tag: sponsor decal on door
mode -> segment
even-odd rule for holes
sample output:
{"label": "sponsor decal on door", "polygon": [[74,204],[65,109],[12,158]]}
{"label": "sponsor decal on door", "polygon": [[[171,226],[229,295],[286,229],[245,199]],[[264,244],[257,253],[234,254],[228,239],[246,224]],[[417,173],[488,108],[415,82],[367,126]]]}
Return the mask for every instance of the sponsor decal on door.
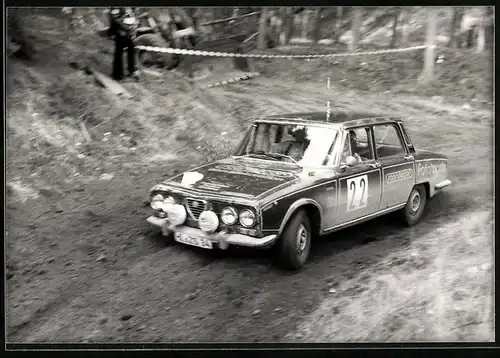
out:
{"label": "sponsor decal on door", "polygon": [[412,179],[413,175],[413,169],[406,169],[402,170],[386,174],[385,177],[385,182],[386,184],[390,184],[403,181],[406,180]]}

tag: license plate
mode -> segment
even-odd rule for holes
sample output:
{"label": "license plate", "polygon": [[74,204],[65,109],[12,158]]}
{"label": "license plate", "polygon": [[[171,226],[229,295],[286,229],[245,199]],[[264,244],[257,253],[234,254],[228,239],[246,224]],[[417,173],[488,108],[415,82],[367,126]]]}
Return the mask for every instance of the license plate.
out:
{"label": "license plate", "polygon": [[175,232],[175,240],[178,242],[185,244],[203,248],[208,249],[212,249],[213,247],[212,242],[209,240],[201,238],[194,237],[177,232],[176,234]]}

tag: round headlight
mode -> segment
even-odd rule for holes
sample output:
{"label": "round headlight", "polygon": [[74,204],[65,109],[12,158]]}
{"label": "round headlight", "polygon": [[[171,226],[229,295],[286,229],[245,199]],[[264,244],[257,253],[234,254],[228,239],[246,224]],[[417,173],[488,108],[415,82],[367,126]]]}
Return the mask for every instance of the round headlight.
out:
{"label": "round headlight", "polygon": [[241,212],[239,216],[239,220],[242,226],[247,227],[247,228],[252,227],[255,223],[255,214],[251,211],[246,209]]}
{"label": "round headlight", "polygon": [[162,208],[164,198],[163,197],[161,194],[157,194],[153,196],[150,203],[151,207],[155,210],[158,210]]}
{"label": "round headlight", "polygon": [[167,212],[168,221],[175,226],[180,225],[184,223],[187,217],[187,213],[186,210],[183,205],[175,204],[164,204],[163,207],[163,211]]}
{"label": "round headlight", "polygon": [[167,196],[163,201],[164,206],[166,204],[174,204],[176,203],[174,198],[170,196]]}
{"label": "round headlight", "polygon": [[219,224],[219,220],[216,214],[212,211],[203,211],[200,215],[198,221],[198,222],[200,229],[206,232],[213,232],[218,228]]}
{"label": "round headlight", "polygon": [[222,210],[221,215],[221,219],[224,224],[228,225],[232,225],[236,223],[238,219],[238,215],[236,210],[232,207],[226,207]]}

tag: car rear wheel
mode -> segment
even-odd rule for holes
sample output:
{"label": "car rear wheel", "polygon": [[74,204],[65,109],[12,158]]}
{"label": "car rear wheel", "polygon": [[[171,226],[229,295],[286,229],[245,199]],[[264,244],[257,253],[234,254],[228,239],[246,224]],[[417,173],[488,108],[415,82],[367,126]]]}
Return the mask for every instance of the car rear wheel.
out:
{"label": "car rear wheel", "polygon": [[426,189],[424,185],[416,185],[412,190],[410,194],[407,202],[402,212],[402,216],[404,223],[408,226],[412,226],[418,223],[421,219],[424,212],[427,200],[427,196]]}
{"label": "car rear wheel", "polygon": [[311,244],[311,238],[312,234],[310,221],[305,211],[300,210],[291,218],[284,230],[277,244],[277,258],[281,266],[287,269],[294,270],[298,270],[303,267],[306,262],[309,255]]}

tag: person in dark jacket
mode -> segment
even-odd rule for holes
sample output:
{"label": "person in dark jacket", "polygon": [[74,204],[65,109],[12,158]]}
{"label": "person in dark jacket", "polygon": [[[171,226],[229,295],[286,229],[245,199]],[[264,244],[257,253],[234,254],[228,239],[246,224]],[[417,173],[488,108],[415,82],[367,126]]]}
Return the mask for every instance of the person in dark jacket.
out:
{"label": "person in dark jacket", "polygon": [[123,63],[123,53],[125,48],[127,48],[128,75],[133,77],[138,78],[138,74],[135,63],[135,50],[134,39],[136,35],[137,27],[137,23],[133,11],[122,8],[111,8],[110,13],[110,26],[109,33],[110,37],[114,38],[115,44],[115,51],[114,55],[112,77],[116,80],[120,81],[124,78]]}

